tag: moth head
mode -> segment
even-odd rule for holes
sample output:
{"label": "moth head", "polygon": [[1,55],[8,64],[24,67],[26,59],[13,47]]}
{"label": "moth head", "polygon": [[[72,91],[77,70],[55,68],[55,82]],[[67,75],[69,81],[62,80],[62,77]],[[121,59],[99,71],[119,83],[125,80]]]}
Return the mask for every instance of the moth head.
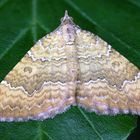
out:
{"label": "moth head", "polygon": [[61,18],[61,24],[74,24],[73,19],[73,18],[68,15],[68,11],[66,9],[65,14],[63,18]]}

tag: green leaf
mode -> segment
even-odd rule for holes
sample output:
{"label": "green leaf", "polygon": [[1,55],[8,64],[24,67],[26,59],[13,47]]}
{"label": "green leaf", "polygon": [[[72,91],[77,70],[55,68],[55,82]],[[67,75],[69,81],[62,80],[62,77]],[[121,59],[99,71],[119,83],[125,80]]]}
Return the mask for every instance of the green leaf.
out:
{"label": "green leaf", "polygon": [[126,139],[126,138],[135,125],[136,119],[135,117],[123,115],[119,115],[116,117],[104,116],[100,116],[96,115],[93,113],[88,113],[78,108],[74,107],[73,108],[66,112],[60,115],[58,115],[53,119],[49,119],[45,121],[39,122],[32,121],[21,123],[1,123],[0,126],[0,138],[3,140],[56,140],[113,140],[111,139],[116,140]]}
{"label": "green leaf", "polygon": [[[0,0],[0,80],[2,80],[5,76],[19,61],[39,38],[52,31],[60,24],[60,18],[64,15],[64,11],[67,9],[74,20],[81,28],[88,30],[98,35],[109,43],[118,51],[137,66],[140,68],[140,23],[140,1],[138,0],[105,0],[107,1],[99,0],[87,0],[89,1],[81,0],[25,0]],[[131,132],[136,126],[137,117],[130,115],[104,116],[100,116],[93,113],[89,113],[80,108],[74,107],[70,110],[52,119],[48,119],[44,121],[33,121],[18,123],[0,123],[0,139],[5,140],[44,140],[113,140],[123,140],[127,138]]]}

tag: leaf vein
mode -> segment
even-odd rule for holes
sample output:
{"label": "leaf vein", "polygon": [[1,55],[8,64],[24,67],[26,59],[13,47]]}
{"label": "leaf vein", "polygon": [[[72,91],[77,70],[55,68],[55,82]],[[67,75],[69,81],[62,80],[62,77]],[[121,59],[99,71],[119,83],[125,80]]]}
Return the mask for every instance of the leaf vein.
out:
{"label": "leaf vein", "polygon": [[81,114],[82,114],[85,119],[89,124],[91,127],[95,132],[100,139],[103,140],[103,138],[102,137],[96,129],[94,125],[83,111],[79,108],[78,109]]}
{"label": "leaf vein", "polygon": [[0,59],[2,59],[2,57],[4,57],[7,52],[20,40],[23,36],[24,35],[29,31],[29,28],[26,28],[22,29],[18,35],[15,39],[15,41],[14,39],[12,43],[11,41],[11,44],[5,48],[5,51],[0,55]]}
{"label": "leaf vein", "polygon": [[48,33],[49,31],[50,33],[50,29],[45,27],[40,21],[37,21],[38,25],[45,31]]}
{"label": "leaf vein", "polygon": [[42,131],[50,140],[54,140],[53,139],[46,131],[42,130]]}
{"label": "leaf vein", "polygon": [[9,0],[4,0],[0,2],[0,8],[1,8],[6,5]]}
{"label": "leaf vein", "polygon": [[46,134],[44,135],[46,136],[50,139],[48,140],[53,140],[53,139],[47,132],[43,130],[41,126],[42,122],[38,122],[38,136],[39,140],[42,140],[42,134]]}
{"label": "leaf vein", "polygon": [[32,0],[32,32],[34,44],[37,40],[37,26],[36,28],[37,20],[37,0]]}
{"label": "leaf vein", "polygon": [[139,8],[140,8],[140,3],[135,2],[137,1],[132,0],[128,0],[128,2]]}

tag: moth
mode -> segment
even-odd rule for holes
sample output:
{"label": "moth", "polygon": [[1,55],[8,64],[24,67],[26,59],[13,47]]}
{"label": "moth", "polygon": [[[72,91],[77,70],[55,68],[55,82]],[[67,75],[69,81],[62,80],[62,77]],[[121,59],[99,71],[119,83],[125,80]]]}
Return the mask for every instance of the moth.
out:
{"label": "moth", "polygon": [[61,20],[61,24],[57,29],[43,37],[34,45],[14,68],[8,74],[0,84],[0,121],[25,121],[30,119],[33,120],[42,120],[53,117],[58,114],[64,112],[74,105],[85,108],[85,110],[99,114],[115,115],[120,113],[124,114],[128,114],[128,113],[140,115],[140,74],[139,69],[116,51],[106,42],[96,35],[88,31],[82,29],[74,23],[72,17],[70,17],[66,11],[64,16]]}

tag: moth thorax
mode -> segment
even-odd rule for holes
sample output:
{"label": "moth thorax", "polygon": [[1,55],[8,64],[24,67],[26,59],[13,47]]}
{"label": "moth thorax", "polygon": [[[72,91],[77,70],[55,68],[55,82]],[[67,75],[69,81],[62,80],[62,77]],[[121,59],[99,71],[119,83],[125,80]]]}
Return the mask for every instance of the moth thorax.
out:
{"label": "moth thorax", "polygon": [[65,44],[74,44],[75,38],[75,34],[76,36],[74,26],[73,24],[65,24],[67,25],[63,25],[62,28],[62,32],[63,38],[65,42]]}

